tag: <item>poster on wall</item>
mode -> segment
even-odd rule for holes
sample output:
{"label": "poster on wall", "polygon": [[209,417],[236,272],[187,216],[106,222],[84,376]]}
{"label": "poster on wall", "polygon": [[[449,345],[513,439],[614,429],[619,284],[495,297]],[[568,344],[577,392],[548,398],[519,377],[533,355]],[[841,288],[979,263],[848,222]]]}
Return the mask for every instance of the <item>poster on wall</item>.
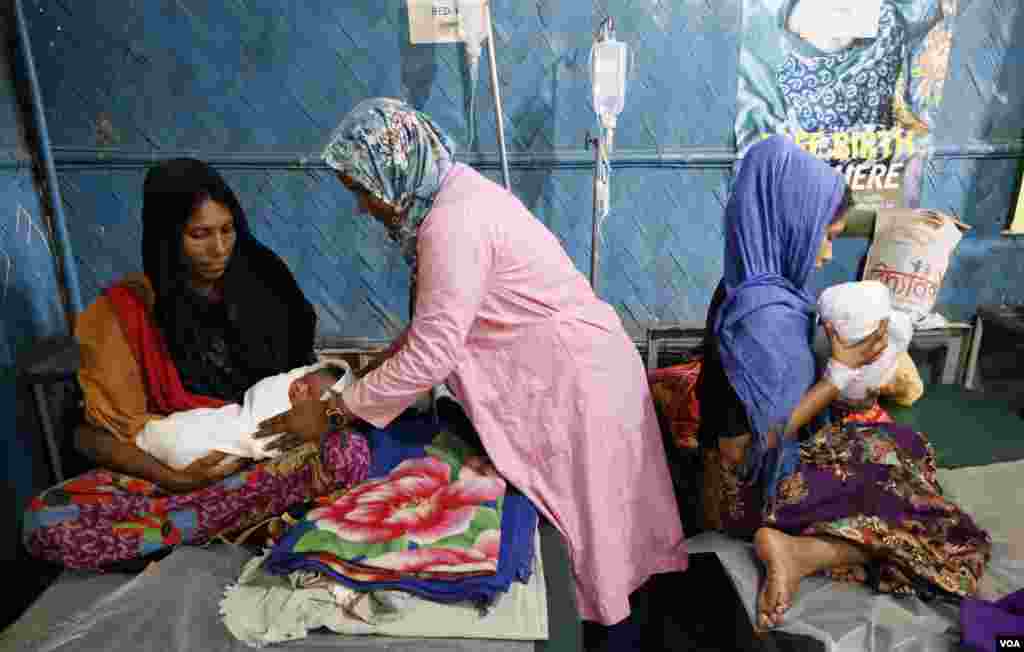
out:
{"label": "poster on wall", "polygon": [[1024,235],[1024,164],[1021,164],[1020,169],[1018,191],[1015,205],[1011,208],[1010,221],[1008,226],[1003,232],[1004,235]]}
{"label": "poster on wall", "polygon": [[931,129],[937,117],[949,63],[954,16],[970,0],[744,0],[735,134],[740,157],[753,144],[774,134],[784,134],[840,170],[848,180],[859,204],[872,208],[919,207],[921,175],[931,147]]}

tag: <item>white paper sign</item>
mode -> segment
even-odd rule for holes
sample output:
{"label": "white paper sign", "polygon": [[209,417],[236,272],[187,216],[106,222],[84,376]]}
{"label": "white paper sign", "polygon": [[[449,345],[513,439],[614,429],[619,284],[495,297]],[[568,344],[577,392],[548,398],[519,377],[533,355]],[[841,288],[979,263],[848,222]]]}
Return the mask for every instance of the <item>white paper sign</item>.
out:
{"label": "white paper sign", "polygon": [[410,42],[414,44],[453,43],[461,41],[460,16],[458,5],[458,0],[408,0]]}

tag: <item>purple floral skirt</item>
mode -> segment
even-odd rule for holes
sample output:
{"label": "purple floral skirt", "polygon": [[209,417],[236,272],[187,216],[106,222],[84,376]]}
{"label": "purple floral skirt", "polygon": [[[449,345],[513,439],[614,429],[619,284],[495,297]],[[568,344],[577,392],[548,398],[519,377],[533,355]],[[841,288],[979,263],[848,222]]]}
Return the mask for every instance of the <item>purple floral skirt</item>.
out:
{"label": "purple floral skirt", "polygon": [[725,531],[741,536],[750,536],[757,527],[768,526],[792,535],[831,536],[872,549],[878,561],[871,576],[864,566],[837,568],[828,573],[836,579],[871,583],[885,593],[915,593],[925,586],[959,596],[974,595],[990,555],[991,539],[964,511],[944,497],[938,483],[933,449],[926,437],[910,428],[892,423],[848,423],[823,428],[801,445],[799,469],[780,483],[774,503],[764,506],[757,488],[738,479],[734,470],[722,465],[721,514]]}
{"label": "purple floral skirt", "polygon": [[217,483],[188,494],[168,494],[151,482],[102,469],[93,470],[47,490],[32,500],[24,515],[23,538],[28,551],[38,558],[76,569],[97,569],[149,555],[178,544],[204,544],[219,535],[242,531],[288,510],[292,506],[363,481],[370,467],[370,451],[365,436],[352,431],[345,438],[336,433],[325,437],[321,447],[311,443],[240,472]]}

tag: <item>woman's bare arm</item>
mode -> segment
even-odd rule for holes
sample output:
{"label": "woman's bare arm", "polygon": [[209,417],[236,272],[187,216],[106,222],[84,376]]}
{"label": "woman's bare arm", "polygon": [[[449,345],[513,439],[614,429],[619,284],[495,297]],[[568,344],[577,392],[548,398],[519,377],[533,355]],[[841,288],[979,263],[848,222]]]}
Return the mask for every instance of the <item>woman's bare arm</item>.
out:
{"label": "woman's bare arm", "polygon": [[[884,319],[874,333],[856,345],[849,345],[840,338],[831,324],[826,323],[825,328],[832,345],[832,359],[844,366],[855,369],[870,363],[883,353],[888,341],[888,319]],[[791,437],[839,397],[840,392],[827,375],[809,389],[790,416],[785,429],[785,436]]]}
{"label": "woman's bare arm", "polygon": [[791,438],[802,428],[811,422],[815,416],[822,412],[838,398],[840,393],[837,387],[828,378],[823,378],[811,387],[791,414],[785,428],[785,436]]}
{"label": "woman's bare arm", "polygon": [[[850,345],[842,341],[830,323],[824,326],[832,344],[832,358],[848,368],[858,368],[875,360],[885,349],[888,339],[888,321],[886,318],[875,332],[856,345]],[[783,436],[791,438],[840,396],[840,391],[832,381],[826,376],[813,385],[804,395],[789,416]],[[733,463],[737,463],[742,460],[752,436],[748,433],[731,441],[719,439],[719,449],[724,459]],[[768,434],[768,446],[774,448],[777,444],[775,432],[771,430]]]}
{"label": "woman's bare arm", "polygon": [[184,493],[201,488],[238,471],[243,462],[216,466],[223,455],[207,458],[182,471],[172,469],[130,443],[122,441],[106,430],[87,424],[81,424],[75,430],[75,448],[99,466],[121,473],[149,481],[172,493]]}
{"label": "woman's bare arm", "polygon": [[[783,435],[788,438],[793,438],[800,429],[810,423],[812,419],[830,405],[839,395],[839,390],[827,379],[822,379],[815,384],[802,398],[800,402],[790,415]],[[723,461],[732,466],[739,465],[743,460],[750,445],[753,436],[749,433],[734,437],[722,437],[718,439],[718,451]],[[767,433],[767,444],[769,448],[775,448],[778,444],[776,431],[772,430]]]}
{"label": "woman's bare arm", "polygon": [[167,483],[174,471],[132,444],[120,440],[109,432],[101,428],[87,424],[80,424],[75,431],[75,444],[78,451],[100,466],[114,471],[141,478],[159,484]]}

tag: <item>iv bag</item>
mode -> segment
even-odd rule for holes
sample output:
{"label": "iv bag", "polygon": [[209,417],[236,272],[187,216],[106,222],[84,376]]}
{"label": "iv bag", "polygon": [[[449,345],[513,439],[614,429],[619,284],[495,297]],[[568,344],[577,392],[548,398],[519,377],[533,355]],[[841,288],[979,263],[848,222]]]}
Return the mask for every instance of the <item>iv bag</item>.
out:
{"label": "iv bag", "polygon": [[459,36],[465,42],[467,51],[473,58],[478,57],[481,51],[481,46],[487,37],[487,22],[489,18],[488,13],[487,0],[457,0],[456,4],[459,14]]}
{"label": "iv bag", "polygon": [[618,116],[624,108],[628,52],[626,43],[611,39],[594,43],[591,53],[591,70],[594,112],[599,115],[606,127],[614,127]]}

